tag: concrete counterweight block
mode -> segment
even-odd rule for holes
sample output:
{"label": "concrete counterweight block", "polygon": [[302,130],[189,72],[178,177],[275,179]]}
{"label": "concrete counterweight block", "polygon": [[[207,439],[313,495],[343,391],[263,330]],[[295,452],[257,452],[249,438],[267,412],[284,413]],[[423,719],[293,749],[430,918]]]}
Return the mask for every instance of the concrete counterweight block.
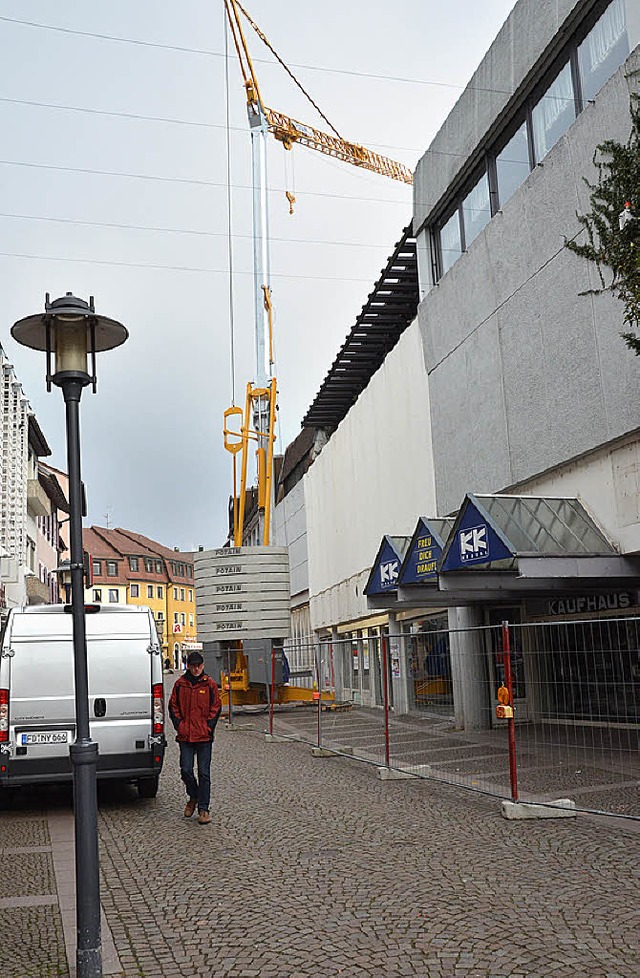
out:
{"label": "concrete counterweight block", "polygon": [[575,804],[573,800],[567,798],[556,800],[547,804],[539,804],[519,802],[515,802],[508,800],[503,800],[501,804],[501,813],[504,818],[511,820],[524,820],[554,818],[576,817]]}

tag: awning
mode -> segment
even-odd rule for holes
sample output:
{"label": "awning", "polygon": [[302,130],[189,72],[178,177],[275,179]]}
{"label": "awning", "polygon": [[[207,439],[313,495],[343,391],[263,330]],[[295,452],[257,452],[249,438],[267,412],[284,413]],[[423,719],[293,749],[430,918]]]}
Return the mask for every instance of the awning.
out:
{"label": "awning", "polygon": [[382,539],[363,593],[369,597],[393,594],[397,591],[400,569],[406,551],[409,543],[409,536],[393,536],[385,535]]}
{"label": "awning", "polygon": [[[467,494],[449,532],[446,525],[441,526],[440,540],[443,545],[435,576],[426,583],[410,583],[410,568],[419,541],[426,542],[426,535],[412,538],[404,561],[394,602],[385,604],[389,610],[422,606],[436,608],[483,604],[510,604],[533,598],[594,594],[638,587],[640,583],[640,557],[622,555],[579,498]],[[437,534],[434,521],[423,520],[423,529],[430,527]],[[423,556],[430,548],[422,548]]]}

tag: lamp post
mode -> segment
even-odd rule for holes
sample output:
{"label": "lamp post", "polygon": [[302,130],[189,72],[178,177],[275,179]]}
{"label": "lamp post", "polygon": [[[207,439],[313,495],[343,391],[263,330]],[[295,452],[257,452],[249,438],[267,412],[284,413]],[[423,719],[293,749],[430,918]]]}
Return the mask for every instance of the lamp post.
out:
{"label": "lamp post", "polygon": [[[102,978],[96,777],[99,746],[90,737],[88,675],[84,599],[82,530],[83,496],[80,467],[79,405],[83,387],[91,385],[95,394],[97,383],[95,364],[96,353],[114,348],[125,342],[129,334],[123,324],[95,314],[93,297],[87,302],[68,293],[50,303],[48,293],[45,299],[45,312],[21,319],[11,329],[12,336],[21,345],[46,352],[46,385],[49,392],[53,383],[62,389],[66,410],[66,423],[70,519],[70,556],[76,720],[76,740],[70,747],[74,789],[77,942],[76,961],[78,978]],[[55,373],[51,371],[52,353],[55,359]],[[90,356],[91,373],[87,369]]]}

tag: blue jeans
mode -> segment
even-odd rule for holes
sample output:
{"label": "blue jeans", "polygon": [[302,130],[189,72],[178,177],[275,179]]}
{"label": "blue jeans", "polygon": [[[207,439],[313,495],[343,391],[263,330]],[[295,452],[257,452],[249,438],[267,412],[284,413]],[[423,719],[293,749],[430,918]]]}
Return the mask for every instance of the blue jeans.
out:
{"label": "blue jeans", "polygon": [[[212,749],[212,741],[197,743],[179,742],[180,754],[180,766],[181,776],[190,799],[197,799],[198,812],[208,811],[210,803],[210,769]],[[194,762],[197,757],[198,781],[194,776]]]}

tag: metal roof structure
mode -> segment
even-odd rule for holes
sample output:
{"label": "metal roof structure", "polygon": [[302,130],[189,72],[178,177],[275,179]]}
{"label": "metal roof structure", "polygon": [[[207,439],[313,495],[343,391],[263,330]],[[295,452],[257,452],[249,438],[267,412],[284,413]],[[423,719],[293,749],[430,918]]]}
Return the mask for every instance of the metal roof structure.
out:
{"label": "metal roof structure", "polygon": [[315,427],[332,433],[339,425],[405,330],[415,318],[419,299],[416,244],[411,224],[403,230],[403,234],[388,262],[332,365],[302,423],[302,427]]}
{"label": "metal roof structure", "polygon": [[503,532],[519,553],[560,554],[604,554],[617,552],[611,542],[597,524],[580,499],[559,497],[509,496],[497,495],[479,495],[475,497],[484,507],[490,517]]}

